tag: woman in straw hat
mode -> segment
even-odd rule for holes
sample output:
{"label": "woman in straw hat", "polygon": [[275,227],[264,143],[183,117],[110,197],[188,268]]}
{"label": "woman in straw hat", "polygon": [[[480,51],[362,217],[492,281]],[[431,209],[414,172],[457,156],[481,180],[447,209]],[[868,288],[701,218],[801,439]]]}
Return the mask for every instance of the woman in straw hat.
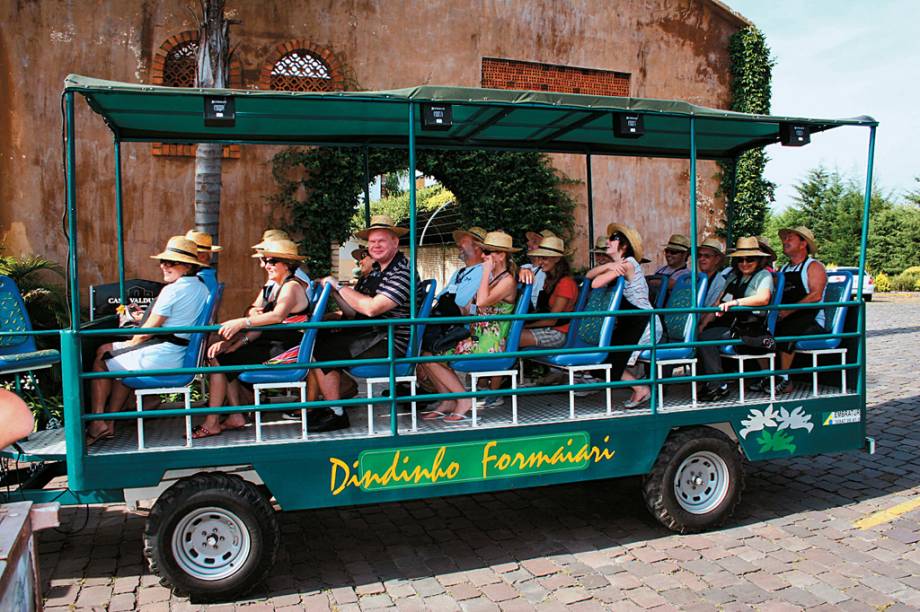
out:
{"label": "woman in straw hat", "polygon": [[[517,288],[516,279],[516,267],[509,254],[521,250],[513,246],[511,236],[502,231],[488,232],[481,244],[485,258],[482,264],[482,277],[475,301],[476,313],[481,316],[514,313]],[[478,353],[498,353],[504,351],[506,339],[511,321],[481,321],[470,324],[471,337],[459,342],[456,347],[446,353],[458,355]],[[446,423],[461,423],[469,420],[468,413],[472,406],[470,398],[455,400],[444,400],[433,410],[424,413],[423,420],[443,419]],[[461,393],[466,390],[457,373],[446,363],[428,363],[426,369],[432,382],[439,393]],[[467,307],[462,309],[465,314],[469,314],[471,308]]]}
{"label": "woman in straw hat", "polygon": [[[141,325],[141,329],[157,327],[183,327],[195,325],[205,307],[209,293],[207,287],[196,275],[200,267],[208,265],[198,261],[195,243],[182,236],[172,236],[163,252],[150,257],[158,260],[165,286],[149,310],[149,315]],[[190,335],[178,333],[166,335],[135,335],[128,340],[105,344],[99,348],[93,366],[93,371],[128,371],[173,368],[180,367],[184,358]],[[93,379],[91,386],[91,413],[96,414],[121,410],[130,390],[115,379]],[[114,423],[104,421],[91,421],[87,428],[87,445],[114,436]]]}
{"label": "woman in straw hat", "polygon": [[[578,288],[572,275],[563,239],[555,236],[543,237],[538,246],[528,251],[527,254],[531,261],[545,273],[546,277],[543,287],[539,294],[535,311],[548,314],[571,311],[577,300]],[[537,346],[541,348],[558,348],[565,344],[569,326],[569,319],[550,318],[527,322],[521,335],[520,347]],[[522,269],[519,274],[519,280],[524,283],[533,283],[534,275],[532,270]]]}
{"label": "woman in straw hat", "polygon": [[[700,341],[713,340],[727,340],[733,338],[732,322],[740,315],[730,310],[736,307],[764,306],[770,303],[773,291],[773,276],[765,269],[770,257],[769,253],[761,250],[756,237],[747,236],[738,238],[735,250],[731,252],[732,264],[732,272],[718,301],[720,312],[704,314],[701,324],[704,328],[699,337]],[[703,374],[718,374],[723,372],[719,345],[708,345],[697,348]],[[699,398],[705,401],[713,401],[724,398],[729,392],[727,383],[719,383],[707,382]],[[766,319],[766,312],[745,312],[744,317]]]}
{"label": "woman in straw hat", "polygon": [[[641,235],[631,227],[612,222],[607,228],[608,242],[606,251],[612,262],[595,267],[587,273],[587,278],[591,279],[594,288],[607,286],[621,276],[625,278],[623,297],[620,304],[620,310],[650,310],[649,289],[639,262],[643,255]],[[623,345],[644,344],[650,341],[649,317],[644,316],[617,317],[611,339],[611,345]],[[636,376],[625,369],[638,358],[638,350],[631,353],[620,351],[608,353],[607,361],[613,365],[611,375],[614,380],[635,380]],[[623,405],[627,408],[638,407],[649,399],[652,390],[646,385],[632,386],[632,395]],[[601,320],[587,319],[581,325],[585,332],[590,332],[590,327],[601,325]],[[588,303],[588,310],[605,309],[607,304],[601,306]],[[660,337],[662,325],[656,324],[656,335]]]}
{"label": "woman in straw hat", "polygon": [[[259,255],[268,243],[280,241],[291,241],[290,236],[284,230],[271,228],[264,231],[260,242],[251,247]],[[314,284],[304,268],[298,264],[295,269],[294,273],[296,278],[302,282],[308,302],[312,303],[314,299],[313,290]],[[260,263],[260,267],[265,268],[264,263]],[[253,311],[247,314],[259,314]]]}
{"label": "woman in straw hat", "polygon": [[[305,257],[299,254],[296,243],[283,239],[266,241],[254,257],[259,259],[266,272],[268,281],[258,295],[248,316],[225,321],[218,332],[219,339],[208,347],[207,353],[211,365],[244,365],[261,363],[283,352],[300,341],[300,330],[276,330],[263,332],[252,330],[258,327],[283,323],[287,317],[307,313],[310,305],[306,297],[302,282],[295,277],[295,271]],[[209,407],[222,407],[226,401],[231,405],[240,405],[239,372],[213,373],[209,379]],[[218,414],[207,415],[204,422],[193,430],[193,437],[197,439],[220,434],[224,430],[241,429],[246,423],[242,414],[232,414],[221,424]]]}

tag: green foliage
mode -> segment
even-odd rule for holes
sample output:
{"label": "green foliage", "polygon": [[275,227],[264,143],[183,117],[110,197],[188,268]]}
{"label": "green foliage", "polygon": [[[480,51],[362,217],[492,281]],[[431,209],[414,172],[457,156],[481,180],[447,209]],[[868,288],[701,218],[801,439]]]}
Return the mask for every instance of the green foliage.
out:
{"label": "green foliage", "polygon": [[67,327],[69,320],[69,315],[63,285],[49,281],[49,276],[54,275],[63,277],[63,271],[59,264],[37,255],[26,256],[0,256],[0,274],[10,277],[17,284],[34,328],[39,329],[53,329]]}
{"label": "green foliage", "polygon": [[[863,186],[855,179],[819,167],[808,172],[805,179],[795,187],[796,193],[793,206],[779,214],[769,217],[767,236],[778,253],[782,251],[777,232],[780,228],[804,225],[812,229],[818,242],[819,258],[825,262],[848,266],[858,265],[862,213],[864,202]],[[916,263],[920,257],[916,246],[920,243],[920,209],[909,205],[895,203],[891,195],[874,186],[870,209],[870,222],[867,252],[867,268],[875,273],[882,272],[893,275]]]}
{"label": "green foliage", "polygon": [[920,272],[911,272],[905,271],[898,274],[891,279],[891,289],[895,291],[913,291],[920,290]]}
{"label": "green foliage", "polygon": [[874,277],[875,285],[875,290],[879,292],[888,292],[892,290],[892,286],[891,279],[885,272],[881,272]]}
{"label": "green foliage", "polygon": [[[731,110],[748,113],[769,114],[770,110],[772,70],[775,63],[770,57],[770,51],[763,34],[753,25],[737,31],[730,39],[729,48],[732,81],[731,90]],[[774,198],[775,185],[762,177],[768,158],[762,148],[745,152],[735,162],[722,162],[721,194],[728,200],[732,191],[732,172],[735,168],[734,200],[730,219],[732,236],[757,235],[762,232],[769,207]]]}
{"label": "green foliage", "polygon": [[[398,224],[409,219],[410,200],[409,193],[406,192],[396,196],[386,197],[372,203],[371,210],[371,215],[384,214],[389,216]],[[434,211],[443,205],[455,200],[455,196],[448,190],[441,185],[435,185],[417,190],[416,199],[416,207],[418,211]],[[351,221],[351,232],[356,231],[365,227],[365,219],[363,205],[354,214]]]}
{"label": "green foliage", "polygon": [[[500,152],[421,150],[417,157],[417,170],[435,178],[456,197],[462,225],[479,225],[491,230],[500,228],[512,234],[517,244],[524,244],[525,232],[532,229],[552,228],[564,235],[570,235],[573,223],[574,200],[560,187],[568,180],[557,175],[545,154],[527,152]],[[358,209],[365,180],[363,153],[358,149],[311,148],[286,150],[273,157],[273,174],[280,190],[270,200],[290,211],[289,231],[296,236],[302,236],[301,245],[310,259],[311,272],[315,275],[327,274],[330,268],[329,242],[344,242],[352,232],[351,221]],[[408,166],[406,150],[371,149],[368,154],[369,174],[373,176],[404,170]]]}

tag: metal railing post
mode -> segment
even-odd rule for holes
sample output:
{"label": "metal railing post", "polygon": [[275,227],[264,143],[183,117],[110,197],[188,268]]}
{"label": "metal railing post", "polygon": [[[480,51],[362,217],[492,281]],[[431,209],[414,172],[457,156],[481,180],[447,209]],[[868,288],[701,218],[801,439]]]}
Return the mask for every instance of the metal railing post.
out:
{"label": "metal railing post", "polygon": [[859,315],[857,326],[861,333],[857,354],[857,359],[860,373],[857,391],[863,398],[863,405],[865,405],[866,380],[865,319],[865,302],[862,296],[862,287],[864,280],[869,223],[869,215],[873,175],[875,141],[876,137],[876,126],[871,126],[870,131],[868,150],[868,158],[860,240],[860,251],[857,281],[858,285],[859,299],[862,304],[858,311]]}

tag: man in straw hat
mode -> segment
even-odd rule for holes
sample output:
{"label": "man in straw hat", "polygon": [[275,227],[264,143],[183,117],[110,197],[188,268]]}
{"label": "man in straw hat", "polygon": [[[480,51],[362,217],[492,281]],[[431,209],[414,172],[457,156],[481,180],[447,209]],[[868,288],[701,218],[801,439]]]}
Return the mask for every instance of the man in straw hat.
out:
{"label": "man in straw hat", "polygon": [[482,273],[483,252],[481,244],[487,233],[482,227],[474,226],[466,230],[460,229],[454,231],[452,235],[459,250],[459,257],[465,265],[453,273],[444,289],[438,296],[439,305],[446,294],[453,294],[453,299],[457,306],[461,308],[468,306],[475,296],[480,284]]}
{"label": "man in straw hat", "polygon": [[[398,226],[387,215],[375,215],[367,228],[356,233],[357,238],[367,240],[367,250],[374,262],[370,277],[374,277],[374,283],[369,282],[360,292],[357,288],[342,286],[331,275],[322,279],[320,283],[332,285],[334,298],[342,310],[343,318],[408,318],[410,314],[411,279],[408,259],[398,250],[400,237],[407,233],[408,229]],[[349,327],[338,329],[321,329],[317,335],[313,355],[314,361],[331,361],[387,357],[387,328],[368,328]],[[340,370],[336,368],[322,368],[315,370],[320,389],[327,402],[340,399]],[[314,432],[331,431],[349,427],[349,418],[342,407],[332,407],[316,418]],[[405,354],[410,336],[410,326],[394,327],[394,350],[396,355]]]}
{"label": "man in straw hat", "polygon": [[[783,304],[798,304],[822,302],[827,282],[827,273],[824,265],[814,257],[817,247],[814,236],[810,229],[804,226],[780,229],[778,233],[783,243],[783,252],[789,260],[778,272],[784,275]],[[824,309],[781,310],[775,331],[776,336],[797,336],[826,333],[825,325]],[[780,368],[785,371],[792,367],[795,342],[778,343],[780,354]],[[788,375],[782,373],[780,382],[775,386],[778,393],[787,393],[792,390]]]}
{"label": "man in straw hat", "polygon": [[213,254],[220,252],[223,247],[213,244],[213,240],[211,234],[192,229],[185,234],[186,238],[194,242],[197,248],[197,257],[204,267],[198,272],[198,276],[203,280],[208,288],[212,293],[217,289],[218,283],[215,269],[210,266],[212,260]]}
{"label": "man in straw hat", "polygon": [[709,283],[705,302],[706,306],[715,306],[725,287],[731,268],[722,269],[725,256],[725,248],[722,242],[713,236],[704,240],[697,248],[697,264],[699,272],[706,274]]}
{"label": "man in straw hat", "polygon": [[666,265],[658,268],[654,274],[663,276],[668,279],[668,289],[673,288],[674,284],[683,276],[689,274],[688,261],[690,253],[690,240],[687,236],[680,234],[672,234],[669,238],[668,242],[664,246],[664,252],[666,261]]}

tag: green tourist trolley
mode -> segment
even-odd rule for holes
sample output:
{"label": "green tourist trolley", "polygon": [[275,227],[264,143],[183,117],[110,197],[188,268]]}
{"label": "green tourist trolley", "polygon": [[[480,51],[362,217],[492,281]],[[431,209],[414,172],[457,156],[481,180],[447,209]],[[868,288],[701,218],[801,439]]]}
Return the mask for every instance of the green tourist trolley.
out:
{"label": "green tourist trolley", "polygon": [[[648,351],[651,403],[629,411],[612,406],[610,396],[633,382],[606,381],[575,385],[570,371],[569,384],[519,388],[514,367],[505,369],[513,388],[452,394],[417,394],[412,373],[416,363],[447,360],[443,357],[396,355],[393,341],[394,320],[374,322],[388,328],[389,358],[308,365],[375,366],[385,374],[370,382],[362,396],[336,402],[354,415],[350,429],[324,433],[309,432],[306,423],[276,420],[280,410],[303,412],[334,402],[303,402],[300,394],[242,407],[260,418],[242,430],[199,440],[186,439],[193,417],[241,411],[239,407],[210,408],[185,405],[144,411],[140,400],[117,413],[90,415],[84,386],[90,379],[116,375],[85,371],[82,354],[97,337],[131,333],[106,320],[81,325],[76,172],[75,103],[81,97],[111,130],[114,138],[116,242],[121,300],[125,298],[121,179],[121,144],[142,142],[292,145],[408,149],[410,176],[415,176],[417,148],[535,151],[585,155],[588,216],[586,249],[593,247],[592,157],[606,155],[689,160],[689,224],[692,295],[697,295],[697,160],[733,161],[746,151],[774,143],[800,144],[821,131],[848,126],[869,128],[868,159],[858,273],[864,274],[876,123],[871,117],[836,120],[751,115],[701,107],[678,101],[433,86],[378,92],[295,93],[268,91],[182,89],[113,82],[71,75],[63,91],[71,328],[60,331],[65,428],[39,432],[3,454],[43,466],[4,498],[79,504],[118,502],[152,504],[145,532],[145,552],[153,570],[178,593],[207,600],[236,598],[266,578],[281,542],[275,509],[294,510],[390,502],[641,475],[648,510],[666,527],[684,534],[718,526],[729,518],[743,491],[743,462],[873,448],[866,434],[865,305],[845,294],[801,307],[822,308],[842,322],[835,330],[799,340],[831,340],[832,349],[810,351],[810,366],[787,371],[799,379],[792,393],[779,396],[745,390],[745,381],[764,374],[741,359],[727,399],[706,403],[696,400],[695,385],[717,377],[696,374],[694,359],[684,362],[684,374],[663,378],[661,351],[727,342],[657,342],[616,348]],[[415,401],[512,395],[511,406],[477,413],[461,427],[416,418]],[[145,376],[192,375],[216,371],[296,370],[304,365],[196,367],[143,372]],[[86,447],[83,433],[88,420],[116,419],[117,437]],[[513,360],[586,353],[600,349],[576,346],[550,350],[514,350],[502,355]],[[415,269],[417,236],[415,181],[410,181],[409,265]],[[574,322],[592,317],[635,316],[636,311],[583,310],[564,315]],[[654,311],[693,319],[714,309],[693,304]],[[427,322],[413,299],[410,322],[416,339]],[[369,323],[332,321],[297,324],[300,329]],[[159,333],[214,331],[216,326],[159,329]],[[67,489],[48,488],[52,476],[67,474]],[[493,318],[524,320],[545,317],[539,314],[513,314]],[[412,384],[412,395],[398,395],[401,380]],[[495,355],[464,356],[464,360],[489,359]],[[423,289],[413,278],[413,295]]]}

